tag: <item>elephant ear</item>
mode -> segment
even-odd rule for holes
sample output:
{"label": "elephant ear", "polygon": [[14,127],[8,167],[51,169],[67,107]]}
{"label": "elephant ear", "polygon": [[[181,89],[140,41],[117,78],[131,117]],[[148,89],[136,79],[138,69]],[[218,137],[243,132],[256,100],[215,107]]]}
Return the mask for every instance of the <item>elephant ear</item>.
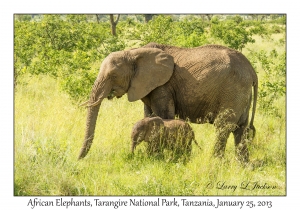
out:
{"label": "elephant ear", "polygon": [[149,136],[153,135],[151,136],[156,136],[156,138],[158,134],[159,135],[161,130],[164,126],[164,122],[163,122],[162,118],[158,117],[151,117],[153,118],[149,118],[148,123],[147,122],[148,126],[147,135]]}
{"label": "elephant ear", "polygon": [[130,86],[128,90],[128,100],[131,102],[138,100],[144,97],[151,92],[155,88],[164,84],[169,80],[173,73],[174,65],[173,57],[161,50],[156,48],[139,48],[130,51],[131,56],[134,60],[135,66],[135,74],[131,80]]}
{"label": "elephant ear", "polygon": [[149,117],[149,122],[152,126],[157,125],[155,126],[160,126],[164,125],[164,123],[162,119],[163,118],[157,117]]}

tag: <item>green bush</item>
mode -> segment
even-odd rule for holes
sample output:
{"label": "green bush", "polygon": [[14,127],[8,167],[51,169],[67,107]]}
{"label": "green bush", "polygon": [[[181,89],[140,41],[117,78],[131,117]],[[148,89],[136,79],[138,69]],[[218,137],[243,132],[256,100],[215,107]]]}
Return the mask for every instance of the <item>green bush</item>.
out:
{"label": "green bush", "polygon": [[38,26],[39,24],[35,22],[23,22],[16,19],[14,25],[14,81],[16,85],[18,82],[18,78],[23,74],[29,71],[26,69],[29,67],[32,62],[32,60],[36,53],[34,47],[36,43],[36,30],[35,30]]}
{"label": "green bush", "polygon": [[252,32],[247,30],[243,25],[243,20],[241,17],[237,16],[229,20],[221,21],[216,18],[213,18],[211,22],[211,36],[212,36],[221,40],[225,43],[224,44],[231,48],[236,49],[242,51],[246,44],[255,42],[255,41],[252,37]]}
{"label": "green bush", "polygon": [[63,77],[60,82],[60,86],[70,97],[74,99],[81,100],[81,101],[85,99],[89,96],[91,89],[92,86],[97,76],[98,72],[99,71],[91,70],[88,71],[84,70],[79,70],[74,73]]}
{"label": "green bush", "polygon": [[249,30],[252,35],[256,34],[262,36],[267,35],[269,34],[269,30],[268,29],[264,23],[259,21],[251,21],[252,24],[251,25]]}
{"label": "green bush", "polygon": [[285,28],[281,26],[277,25],[272,25],[270,31],[270,33],[275,34],[281,33],[285,32]]}
{"label": "green bush", "polygon": [[249,59],[250,59],[255,69],[257,69],[259,65],[263,69],[264,73],[260,75],[259,84],[260,82],[258,93],[258,100],[259,108],[264,111],[265,114],[270,114],[281,117],[278,112],[278,108],[274,106],[274,102],[282,96],[286,94],[286,80],[285,82],[286,74],[286,53],[280,54],[274,49],[268,53],[263,50],[256,52],[252,51],[249,55]]}
{"label": "green bush", "polygon": [[174,37],[173,38],[174,42],[173,45],[184,47],[197,47],[205,44],[208,43],[207,38],[205,34],[205,28],[206,24],[202,19],[196,18],[186,18],[182,20],[182,21],[174,23],[173,30]]}
{"label": "green bush", "polygon": [[[84,15],[44,15],[34,21],[28,17],[16,16],[14,27],[14,74],[15,84],[18,84],[18,77],[26,73],[33,74],[47,74],[59,79],[61,89],[69,94],[72,99],[78,100],[87,97],[94,80],[98,72],[101,61],[110,53],[115,51],[119,51],[132,46],[137,47],[152,42],[157,42],[161,44],[166,44],[184,47],[195,47],[207,44],[220,43],[241,51],[249,43],[254,43],[253,34],[268,38],[271,34],[284,32],[285,27],[273,22],[283,21],[285,16],[274,18],[271,25],[265,21],[245,20],[240,16],[229,16],[224,20],[219,16],[214,16],[210,22],[205,21],[197,16],[190,15],[176,20],[170,15],[159,15],[155,17],[147,23],[136,21],[136,18],[130,17],[120,22],[117,26],[120,33],[118,36],[112,36],[110,30],[110,25],[108,21],[90,21],[91,17]],[[255,51],[250,53],[249,57],[254,65],[259,64],[268,74],[261,83],[260,97],[262,101],[262,106],[267,107],[273,99],[270,98],[269,92],[279,89],[278,95],[286,82],[283,80],[277,83],[268,79],[279,76],[280,70],[273,70],[280,66],[285,65],[283,55],[270,54]],[[278,45],[286,44],[282,38],[278,41]],[[280,59],[279,63],[273,61]]]}
{"label": "green bush", "polygon": [[173,20],[170,16],[166,16],[160,15],[155,17],[146,24],[139,24],[137,27],[138,31],[137,29],[135,36],[137,39],[142,41],[140,45],[144,45],[150,42],[156,42],[162,44],[172,44],[173,40],[174,40],[173,31]]}
{"label": "green bush", "polygon": [[62,89],[68,93],[73,99],[77,100],[82,97],[87,96],[87,92],[91,87],[96,76],[95,72],[99,69],[94,69],[93,64],[102,60],[111,52],[116,51],[123,50],[125,46],[124,42],[118,38],[110,35],[110,27],[108,23],[103,23],[99,24],[94,22],[88,22],[85,15],[44,15],[41,22],[25,22],[15,21],[15,49],[14,53],[15,67],[15,80],[17,83],[17,76],[27,72],[31,74],[47,74],[59,79]]}
{"label": "green bush", "polygon": [[286,15],[279,15],[279,17],[274,19],[272,22],[275,23],[283,25],[286,25]]}

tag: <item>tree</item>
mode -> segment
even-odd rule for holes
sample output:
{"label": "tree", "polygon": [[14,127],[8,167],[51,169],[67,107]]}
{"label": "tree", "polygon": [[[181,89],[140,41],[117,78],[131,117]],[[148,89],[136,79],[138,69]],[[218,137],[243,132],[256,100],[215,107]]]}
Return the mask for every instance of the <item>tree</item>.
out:
{"label": "tree", "polygon": [[150,42],[156,42],[162,44],[171,44],[173,39],[176,37],[174,37],[173,28],[173,21],[171,17],[172,16],[168,16],[160,15],[154,19],[147,24],[141,24],[139,30],[134,33],[135,39],[141,40],[142,41],[142,45],[146,44]]}
{"label": "tree", "polygon": [[96,18],[98,23],[99,23],[101,18],[100,15],[101,14],[96,14]]}
{"label": "tree", "polygon": [[110,20],[111,28],[111,32],[113,36],[116,36],[116,27],[120,17],[120,15],[119,13],[116,20],[114,20],[114,15],[112,14],[110,14]]}
{"label": "tree", "polygon": [[144,14],[145,22],[146,23],[148,23],[151,19],[152,21],[152,19],[154,15],[152,14]]}
{"label": "tree", "polygon": [[262,21],[267,18],[267,15],[263,14],[262,15],[254,14],[250,14],[252,15],[248,15],[253,19],[251,20]]}
{"label": "tree", "polygon": [[240,52],[244,48],[247,43],[254,43],[255,41],[252,37],[253,30],[246,30],[246,29],[243,24],[243,20],[244,19],[239,16],[235,16],[228,20],[221,21],[215,17],[213,17],[211,23],[212,23],[211,30],[211,35],[214,37],[221,39],[228,47],[239,50]]}
{"label": "tree", "polygon": [[22,21],[30,21],[33,17],[31,15],[27,15],[19,14],[21,15],[15,14],[14,16],[15,20]]}
{"label": "tree", "polygon": [[211,20],[213,16],[213,14],[205,14],[209,21],[211,21]]}
{"label": "tree", "polygon": [[110,24],[107,22],[87,22],[87,15],[74,15],[43,15],[43,19],[37,22],[33,21],[22,22],[15,19],[14,28],[14,81],[16,86],[19,79],[23,74],[28,73],[33,75],[42,74],[46,74],[59,79],[60,88],[73,98],[74,100],[78,100],[89,95],[90,89],[97,75],[98,70],[98,66],[94,65],[105,58],[110,52],[123,50],[125,46],[124,42],[117,37],[110,35]]}

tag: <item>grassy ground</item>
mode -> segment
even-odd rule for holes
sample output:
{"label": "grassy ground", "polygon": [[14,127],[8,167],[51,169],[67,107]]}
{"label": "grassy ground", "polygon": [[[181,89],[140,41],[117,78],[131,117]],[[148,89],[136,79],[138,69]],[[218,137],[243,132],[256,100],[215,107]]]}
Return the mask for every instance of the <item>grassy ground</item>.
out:
{"label": "grassy ground", "polygon": [[[195,131],[197,140],[202,148],[201,152],[197,147],[193,147],[191,159],[186,165],[180,162],[175,163],[152,159],[145,155],[145,145],[139,146],[134,157],[130,156],[130,134],[133,124],[142,118],[142,102],[129,103],[125,97],[118,100],[109,101],[105,100],[102,105],[96,130],[96,137],[89,155],[82,162],[76,159],[83,140],[85,124],[86,110],[71,103],[67,96],[56,90],[56,82],[48,76],[27,78],[28,85],[24,86],[18,86],[15,97],[15,195],[172,195],[285,195],[285,121],[262,115],[258,112],[255,122],[257,130],[257,135],[250,147],[252,162],[261,162],[258,167],[243,167],[235,160],[233,140],[231,135],[227,145],[226,158],[222,160],[211,158],[211,153],[214,143],[214,128],[210,125],[192,125]],[[246,182],[257,182],[262,185],[276,186],[276,189],[260,189],[246,190],[239,187]],[[228,189],[220,189],[224,181],[226,185],[237,186],[236,190]],[[215,184],[211,190],[209,183]],[[277,103],[285,103],[283,99]]]}
{"label": "grassy ground", "polygon": [[197,140],[203,149],[201,151],[194,145],[190,161],[185,164],[181,162],[169,162],[165,160],[147,157],[145,153],[145,145],[141,143],[133,157],[130,153],[130,135],[133,124],[143,118],[143,107],[141,101],[129,103],[126,96],[111,101],[105,100],[100,110],[94,142],[88,156],[80,161],[76,161],[83,140],[86,116],[86,110],[71,102],[67,96],[58,90],[57,82],[51,78],[46,76],[24,77],[21,84],[17,86],[15,94],[15,110],[14,171],[14,195],[21,195],[286,195],[286,143],[285,96],[275,102],[282,117],[268,116],[258,109],[255,119],[255,124],[257,135],[249,147],[251,162],[250,166],[244,167],[235,160],[233,137],[229,138],[226,149],[226,157],[222,160],[211,157],[214,140],[214,129],[212,125],[206,124],[200,125],[192,124]]}

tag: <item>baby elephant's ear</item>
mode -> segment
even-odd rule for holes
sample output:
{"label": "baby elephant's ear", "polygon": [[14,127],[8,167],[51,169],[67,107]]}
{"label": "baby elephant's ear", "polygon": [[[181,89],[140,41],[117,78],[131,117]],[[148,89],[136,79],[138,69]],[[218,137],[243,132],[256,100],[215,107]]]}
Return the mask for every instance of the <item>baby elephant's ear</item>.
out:
{"label": "baby elephant's ear", "polygon": [[157,126],[157,127],[161,126],[165,125],[164,124],[163,120],[159,117],[152,117],[150,118],[149,119],[149,123],[153,126]]}

